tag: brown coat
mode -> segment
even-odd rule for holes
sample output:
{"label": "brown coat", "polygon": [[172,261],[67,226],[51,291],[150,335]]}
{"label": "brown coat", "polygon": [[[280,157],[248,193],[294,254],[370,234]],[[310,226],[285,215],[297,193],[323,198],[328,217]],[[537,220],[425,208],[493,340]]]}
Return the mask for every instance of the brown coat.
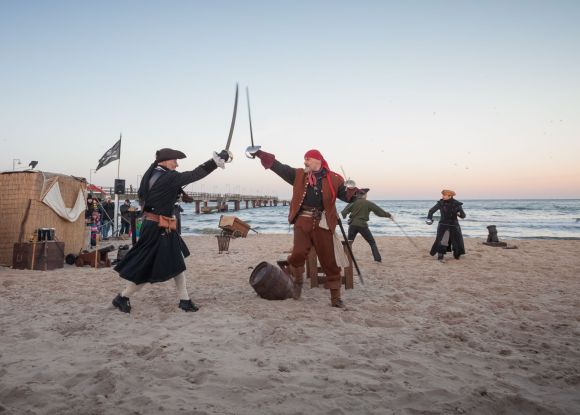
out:
{"label": "brown coat", "polygon": [[[293,186],[293,191],[288,218],[289,223],[294,223],[298,214],[306,194],[307,182],[307,175],[303,168],[297,168],[295,180]],[[323,205],[326,215],[327,223],[331,232],[333,233],[338,222],[338,218],[335,204],[336,200],[332,195],[329,185],[328,178],[325,177],[321,179],[322,181],[322,187]],[[339,175],[333,172],[329,172],[330,175],[335,194],[337,194],[339,186],[344,183],[344,179]]]}

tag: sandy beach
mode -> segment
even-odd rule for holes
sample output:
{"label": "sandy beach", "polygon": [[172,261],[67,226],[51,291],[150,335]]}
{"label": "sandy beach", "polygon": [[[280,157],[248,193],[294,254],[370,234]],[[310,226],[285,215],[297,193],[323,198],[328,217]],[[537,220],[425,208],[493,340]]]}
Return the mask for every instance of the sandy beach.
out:
{"label": "sandy beach", "polygon": [[580,414],[580,240],[544,240],[506,241],[519,249],[494,248],[483,245],[481,239],[466,239],[467,255],[458,261],[451,258],[443,265],[427,254],[432,238],[413,238],[421,252],[402,237],[377,237],[384,263],[373,263],[369,247],[360,237],[354,244],[354,251],[366,281],[363,287],[355,277],[355,288],[342,293],[348,310],[330,308],[328,290],[306,287],[301,300],[267,301],[257,296],[248,282],[253,267],[263,260],[273,263],[291,248],[291,235],[251,235],[231,241],[229,253],[218,254],[215,236],[185,237],[192,254],[187,260],[187,286],[200,311],[187,314],[178,309],[174,282],[149,286],[130,299],[134,310],[126,315],[113,308],[110,301],[126,284],[111,268],[100,269],[69,267],[53,271],[23,271],[0,267],[0,413],[13,414],[523,414]]}

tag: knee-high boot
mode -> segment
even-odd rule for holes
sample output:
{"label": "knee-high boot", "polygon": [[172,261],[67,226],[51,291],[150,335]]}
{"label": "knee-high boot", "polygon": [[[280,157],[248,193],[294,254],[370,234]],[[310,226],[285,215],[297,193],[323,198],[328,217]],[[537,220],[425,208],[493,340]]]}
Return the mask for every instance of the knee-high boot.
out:
{"label": "knee-high boot", "polygon": [[292,266],[294,265],[289,264],[289,269],[291,274],[293,278],[293,299],[298,300],[301,296],[302,289],[303,285],[304,271],[305,270],[304,266],[298,267]]}
{"label": "knee-high boot", "polygon": [[343,308],[345,307],[344,303],[341,298],[341,292],[340,288],[332,288],[331,290],[330,288],[331,301],[331,305],[332,307]]}

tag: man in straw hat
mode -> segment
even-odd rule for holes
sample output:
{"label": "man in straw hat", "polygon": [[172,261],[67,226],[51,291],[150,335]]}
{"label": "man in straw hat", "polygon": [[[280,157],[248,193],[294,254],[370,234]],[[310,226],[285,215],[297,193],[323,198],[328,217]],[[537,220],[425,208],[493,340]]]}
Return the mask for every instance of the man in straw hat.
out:
{"label": "man in straw hat", "polygon": [[183,272],[186,268],[184,258],[191,254],[176,229],[173,214],[174,205],[181,193],[183,186],[206,177],[218,167],[224,168],[229,158],[228,151],[224,150],[218,154],[214,152],[213,157],[193,170],[181,173],[176,171],[178,164],[177,160],[185,158],[185,154],[180,151],[167,148],[156,151],[156,158],[142,177],[138,193],[143,212],[144,219],[138,241],[115,268],[121,277],[129,281],[125,289],[113,299],[113,305],[126,314],[131,311],[130,296],[138,291],[147,283],[163,282],[173,278],[175,282],[179,299],[178,307],[184,311],[194,312],[199,309],[191,300],[187,291],[185,277]]}
{"label": "man in straw hat", "polygon": [[330,289],[331,306],[340,308],[344,308],[344,303],[341,298],[341,279],[340,270],[335,257],[335,247],[334,234],[338,219],[335,203],[337,198],[349,203],[357,189],[353,188],[346,188],[343,177],[331,170],[327,162],[318,150],[313,149],[306,152],[304,156],[304,168],[294,168],[279,162],[274,155],[260,150],[252,154],[260,159],[264,169],[270,169],[293,187],[293,195],[291,201],[288,218],[289,223],[294,224],[294,241],[292,251],[288,258],[289,267],[294,280],[294,299],[300,299],[303,284],[304,266],[310,248],[314,246],[322,268],[326,275],[325,288]]}
{"label": "man in straw hat", "polygon": [[446,252],[453,252],[454,258],[458,260],[465,252],[464,243],[460,226],[458,221],[458,217],[464,219],[466,215],[462,207],[463,203],[453,199],[456,194],[453,190],[445,189],[441,191],[442,197],[428,212],[426,223],[430,226],[433,222],[433,215],[438,209],[441,215],[437,230],[436,238],[429,255],[433,256],[437,253],[439,261],[444,262],[444,256]]}
{"label": "man in straw hat", "polygon": [[348,240],[353,241],[359,233],[367,242],[370,246],[374,261],[381,263],[382,259],[376,243],[368,225],[369,216],[371,212],[380,217],[392,218],[392,215],[384,210],[374,203],[367,200],[369,188],[361,188],[355,194],[355,200],[344,208],[341,213],[344,219],[350,212],[348,232]]}

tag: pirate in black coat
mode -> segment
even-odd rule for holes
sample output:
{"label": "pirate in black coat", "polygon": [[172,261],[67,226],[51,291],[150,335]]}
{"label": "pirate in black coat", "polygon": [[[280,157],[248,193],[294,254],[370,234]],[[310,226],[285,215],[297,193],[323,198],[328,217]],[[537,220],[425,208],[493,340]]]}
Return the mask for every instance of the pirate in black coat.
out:
{"label": "pirate in black coat", "polygon": [[198,307],[192,302],[187,291],[183,272],[186,268],[184,258],[190,255],[188,248],[175,228],[174,206],[182,191],[182,187],[205,177],[219,167],[224,167],[229,158],[228,151],[224,150],[196,168],[182,173],[175,170],[178,166],[177,159],[182,159],[187,156],[180,151],[164,148],[156,152],[156,159],[143,176],[138,193],[143,213],[143,221],[139,240],[115,268],[121,277],[129,281],[128,286],[113,299],[113,305],[128,314],[131,309],[129,297],[138,291],[147,283],[163,282],[173,278],[176,284],[179,298],[179,308],[185,311],[197,311]]}
{"label": "pirate in black coat", "polygon": [[464,242],[460,226],[458,221],[458,217],[464,219],[466,215],[462,207],[463,203],[458,201],[453,198],[456,193],[451,190],[442,190],[442,198],[429,210],[426,222],[430,226],[433,222],[433,214],[439,209],[441,216],[438,226],[436,238],[430,252],[431,257],[438,253],[438,260],[443,262],[445,253],[452,251],[455,259],[459,259],[461,255],[465,254]]}

